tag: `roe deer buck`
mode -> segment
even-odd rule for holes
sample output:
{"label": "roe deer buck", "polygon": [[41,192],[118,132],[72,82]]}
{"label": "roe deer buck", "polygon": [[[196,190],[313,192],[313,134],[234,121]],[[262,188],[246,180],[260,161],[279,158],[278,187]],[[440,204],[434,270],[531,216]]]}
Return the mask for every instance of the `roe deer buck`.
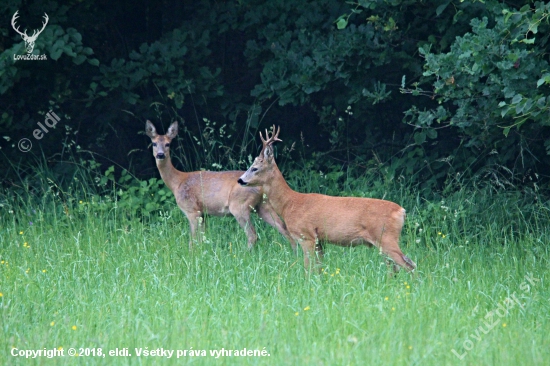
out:
{"label": "roe deer buck", "polygon": [[[192,238],[197,237],[197,225],[202,230],[201,221],[205,214],[220,216],[233,215],[244,230],[248,238],[248,249],[252,248],[257,240],[257,235],[250,218],[250,211],[254,208],[262,219],[275,228],[291,242],[292,247],[295,252],[297,247],[291,240],[285,225],[268,202],[263,202],[263,192],[261,187],[242,187],[236,182],[243,171],[232,171],[214,172],[208,171],[182,172],[175,169],[171,162],[170,155],[170,143],[176,136],[178,132],[178,125],[176,121],[171,124],[166,135],[159,135],[151,121],[146,121],[146,135],[151,138],[156,165],[164,182],[173,193],[178,205],[189,221]],[[192,248],[192,239],[189,244]]]}
{"label": "roe deer buck", "polygon": [[262,151],[251,166],[238,180],[239,184],[246,186],[260,186],[267,196],[268,201],[285,222],[292,239],[299,243],[304,253],[304,263],[307,271],[310,260],[317,252],[317,265],[321,264],[323,253],[323,244],[328,242],[342,246],[373,245],[379,248],[380,252],[390,257],[394,262],[394,271],[398,271],[398,265],[410,271],[416,269],[416,264],[401,252],[398,243],[405,216],[405,210],[395,203],[379,199],[348,197],[336,197],[319,194],[304,194],[293,191],[287,184],[274,159],[272,144],[277,141],[280,130],[275,130],[275,125],[270,138],[266,129],[266,139],[260,134],[263,145]]}

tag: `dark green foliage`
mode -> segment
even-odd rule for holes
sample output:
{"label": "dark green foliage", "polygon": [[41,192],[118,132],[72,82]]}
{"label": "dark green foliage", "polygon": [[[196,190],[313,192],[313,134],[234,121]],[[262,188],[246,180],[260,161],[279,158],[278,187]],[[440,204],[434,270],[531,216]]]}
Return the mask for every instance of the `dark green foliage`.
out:
{"label": "dark green foliage", "polygon": [[[437,137],[437,130],[446,127],[452,130],[463,147],[484,157],[476,162],[480,166],[494,165],[505,166],[521,174],[542,165],[546,166],[550,161],[544,149],[550,152],[550,134],[548,114],[550,110],[548,59],[546,52],[548,45],[548,28],[549,4],[536,3],[533,8],[525,6],[517,10],[498,4],[487,4],[494,16],[472,19],[471,31],[457,38],[447,53],[433,53],[428,45],[421,47],[420,52],[426,59],[424,75],[431,86],[430,91],[423,90],[417,85],[412,89],[403,89],[404,92],[429,96],[440,104],[437,108],[421,109],[414,107],[405,112],[407,122],[418,127],[414,141],[420,145],[426,141],[426,137],[433,139]],[[469,160],[457,160],[453,166],[470,165]]]}
{"label": "dark green foliage", "polygon": [[[144,120],[151,119],[162,129],[175,119],[183,122],[173,158],[179,169],[244,169],[258,149],[257,131],[273,124],[282,125],[287,170],[304,169],[322,172],[340,182],[373,173],[385,181],[406,178],[428,190],[445,187],[458,176],[480,181],[488,177],[497,185],[529,185],[536,188],[547,181],[549,163],[548,102],[550,71],[548,64],[548,4],[540,2],[452,1],[372,0],[355,3],[327,0],[297,2],[292,0],[223,2],[205,1],[171,3],[91,0],[47,3],[13,0],[0,6],[0,28],[4,47],[0,49],[1,151],[0,170],[8,188],[18,182],[21,167],[32,167],[42,154],[50,165],[66,160],[63,154],[92,152],[104,170],[114,162],[142,179],[157,175],[143,130]],[[31,30],[39,26],[45,11],[51,20],[37,40],[34,53],[48,55],[48,61],[13,61],[13,55],[24,53],[22,38],[11,28],[10,19],[19,9],[21,25]],[[31,135],[50,109],[60,116],[61,121],[39,141]],[[34,144],[30,153],[21,153],[16,145],[23,136]]]}

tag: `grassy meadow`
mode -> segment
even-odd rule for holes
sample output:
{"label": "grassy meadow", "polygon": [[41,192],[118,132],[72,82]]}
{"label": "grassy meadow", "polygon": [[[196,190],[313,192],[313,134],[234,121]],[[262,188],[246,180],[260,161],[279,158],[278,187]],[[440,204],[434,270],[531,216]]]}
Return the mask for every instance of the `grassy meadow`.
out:
{"label": "grassy meadow", "polygon": [[[419,265],[415,276],[402,271],[390,278],[383,259],[375,249],[327,246],[322,274],[305,275],[302,254],[294,255],[288,242],[273,229],[255,218],[260,240],[252,252],[246,249],[246,236],[233,218],[208,218],[204,243],[190,252],[188,222],[173,202],[167,210],[147,215],[96,195],[72,192],[61,195],[51,190],[22,194],[4,193],[0,210],[0,365],[163,365],[167,364],[230,365],[544,365],[550,360],[549,221],[549,204],[541,195],[491,189],[463,190],[430,201],[406,188],[348,186],[342,194],[378,197],[393,200],[407,209],[408,214],[400,245],[403,252]],[[47,350],[60,349],[64,356],[25,358],[25,350]],[[146,355],[144,350],[153,351],[159,349],[175,351],[171,357]],[[295,180],[294,188],[304,191],[313,189]],[[239,351],[238,355],[218,353],[223,350]],[[256,351],[256,356],[240,356],[249,350]],[[80,357],[67,355],[73,349]]]}

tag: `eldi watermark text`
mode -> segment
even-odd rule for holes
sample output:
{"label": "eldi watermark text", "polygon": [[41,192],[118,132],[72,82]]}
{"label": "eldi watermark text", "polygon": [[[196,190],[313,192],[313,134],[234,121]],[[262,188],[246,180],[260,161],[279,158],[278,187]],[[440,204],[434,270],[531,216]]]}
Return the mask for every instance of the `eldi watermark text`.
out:
{"label": "eldi watermark text", "polygon": [[[51,129],[56,127],[57,123],[61,120],[59,116],[54,112],[51,109],[46,115],[44,122],[37,122],[38,128],[33,131],[33,137],[37,140],[41,140],[49,131],[48,127]],[[27,138],[23,138],[19,141],[18,146],[19,150],[23,152],[27,152],[31,150],[32,146],[32,142]]]}

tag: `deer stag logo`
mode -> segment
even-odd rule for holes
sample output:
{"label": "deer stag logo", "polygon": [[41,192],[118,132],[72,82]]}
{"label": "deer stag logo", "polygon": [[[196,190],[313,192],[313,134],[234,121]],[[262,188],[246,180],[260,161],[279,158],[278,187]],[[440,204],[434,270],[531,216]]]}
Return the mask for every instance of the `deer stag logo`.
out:
{"label": "deer stag logo", "polygon": [[11,23],[14,30],[21,35],[22,38],[25,43],[25,47],[28,54],[32,54],[35,44],[37,38],[47,25],[49,18],[46,12],[44,16],[45,21],[42,27],[39,31],[34,30],[32,35],[30,36],[27,35],[27,29],[23,32],[19,31],[19,27],[16,27],[16,21],[18,17],[18,10],[13,16]]}

